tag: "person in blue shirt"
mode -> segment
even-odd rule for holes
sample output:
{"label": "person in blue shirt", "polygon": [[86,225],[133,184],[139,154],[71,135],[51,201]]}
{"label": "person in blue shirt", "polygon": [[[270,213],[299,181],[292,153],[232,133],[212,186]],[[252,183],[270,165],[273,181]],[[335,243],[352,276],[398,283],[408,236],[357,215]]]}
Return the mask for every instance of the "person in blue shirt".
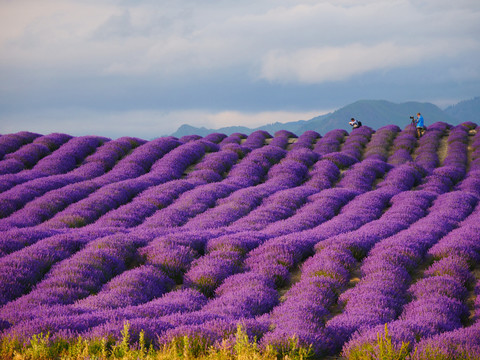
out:
{"label": "person in blue shirt", "polygon": [[422,136],[424,133],[426,129],[425,130],[424,120],[423,116],[419,113],[417,113],[416,126],[416,127],[418,138]]}

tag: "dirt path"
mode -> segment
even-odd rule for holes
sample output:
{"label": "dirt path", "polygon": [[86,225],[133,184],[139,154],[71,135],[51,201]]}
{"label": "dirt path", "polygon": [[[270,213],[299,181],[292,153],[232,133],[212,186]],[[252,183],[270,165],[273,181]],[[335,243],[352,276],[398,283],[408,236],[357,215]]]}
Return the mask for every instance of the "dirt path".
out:
{"label": "dirt path", "polygon": [[289,151],[292,149],[293,144],[295,144],[297,142],[298,138],[289,138],[288,143],[286,150]]}
{"label": "dirt path", "polygon": [[439,147],[438,146],[437,153],[439,161],[439,166],[442,166],[445,159],[447,155],[448,149],[448,143],[447,143],[450,132],[448,129],[446,133],[440,140]]}
{"label": "dirt path", "polygon": [[399,135],[401,132],[402,131],[398,132],[397,132],[391,142],[388,146],[388,148],[386,154],[386,162],[388,162],[388,160],[395,152],[394,144],[396,139]]}
{"label": "dirt path", "polygon": [[471,161],[472,161],[473,147],[473,141],[475,136],[477,132],[476,130],[470,130],[469,133],[467,149],[467,169],[466,167],[467,172],[467,174],[470,169]]}
{"label": "dirt path", "polygon": [[476,320],[476,314],[475,301],[477,297],[476,293],[475,292],[475,284],[478,284],[480,280],[480,265],[477,265],[473,271],[472,270],[473,277],[474,275],[475,283],[471,290],[470,288],[466,300],[466,304],[469,310],[469,317],[468,317],[466,325],[468,326],[473,325],[473,324]]}
{"label": "dirt path", "polygon": [[288,283],[284,286],[278,289],[279,297],[279,298],[282,302],[284,300],[284,296],[293,285],[299,281],[300,281],[301,277],[301,270],[300,266],[290,272],[290,279]]}

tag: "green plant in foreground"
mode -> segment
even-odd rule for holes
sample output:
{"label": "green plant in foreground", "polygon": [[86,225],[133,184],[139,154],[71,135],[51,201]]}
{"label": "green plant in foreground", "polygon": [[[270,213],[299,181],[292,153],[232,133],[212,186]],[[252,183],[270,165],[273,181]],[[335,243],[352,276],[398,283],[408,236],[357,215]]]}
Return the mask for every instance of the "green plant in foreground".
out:
{"label": "green plant in foreground", "polygon": [[185,336],[176,338],[156,351],[151,345],[147,346],[144,333],[140,333],[138,342],[132,344],[130,329],[130,324],[126,321],[122,333],[122,338],[115,342],[111,339],[104,338],[98,339],[85,339],[80,336],[72,340],[60,339],[52,340],[49,334],[39,334],[32,337],[28,343],[24,344],[13,338],[3,338],[0,343],[0,359],[5,360],[308,360],[312,354],[310,350],[299,347],[297,339],[292,339],[287,346],[279,351],[272,346],[261,348],[258,344],[256,339],[251,340],[241,325],[238,326],[233,344],[225,341],[219,346],[212,346],[208,340],[200,337],[191,337]]}
{"label": "green plant in foreground", "polygon": [[377,333],[377,340],[373,343],[365,343],[358,347],[351,350],[348,356],[348,360],[375,360],[379,359],[384,360],[406,360],[413,359],[416,353],[416,350],[413,354],[409,348],[409,343],[402,342],[400,348],[396,347],[392,342],[391,336],[389,334],[387,324],[385,324],[385,331],[383,336],[379,333]]}
{"label": "green plant in foreground", "polygon": [[[147,347],[144,331],[140,332],[138,342],[131,343],[130,324],[126,321],[122,333],[122,338],[115,342],[112,338],[85,339],[80,336],[75,339],[60,339],[52,340],[49,333],[35,335],[25,344],[12,337],[5,337],[0,340],[0,360],[7,360],[307,360],[315,358],[311,349],[299,346],[297,337],[291,338],[281,347],[269,345],[263,348],[259,346],[256,338],[250,339],[244,329],[239,324],[232,343],[226,340],[219,346],[213,346],[206,338],[184,336],[176,338],[159,349],[154,349],[150,343]],[[378,333],[376,341],[372,343],[365,343],[350,350],[342,359],[351,360],[480,360],[478,356],[469,354],[468,349],[459,348],[454,351],[455,355],[446,354],[436,347],[426,348],[421,352],[416,349],[412,350],[408,343],[403,342],[398,346],[394,345],[386,324],[384,334]]]}

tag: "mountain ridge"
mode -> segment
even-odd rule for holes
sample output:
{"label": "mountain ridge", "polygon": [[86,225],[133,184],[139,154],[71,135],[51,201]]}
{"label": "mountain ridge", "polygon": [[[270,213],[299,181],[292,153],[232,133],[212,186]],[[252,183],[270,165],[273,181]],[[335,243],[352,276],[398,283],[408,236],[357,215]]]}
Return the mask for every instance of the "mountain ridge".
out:
{"label": "mountain ridge", "polygon": [[468,121],[476,122],[480,120],[480,96],[469,100],[462,101],[443,110],[431,103],[411,101],[400,103],[395,103],[385,100],[359,100],[327,114],[317,116],[309,120],[300,120],[283,123],[278,122],[251,128],[243,126],[232,126],[215,129],[210,129],[203,127],[196,127],[186,124],[181,125],[172,135],[179,138],[188,135],[196,135],[205,136],[214,132],[223,133],[227,135],[234,133],[242,133],[247,135],[258,130],[263,130],[272,134],[280,130],[287,130],[298,135],[308,130],[313,130],[322,134],[335,129],[342,129],[349,130],[348,120],[353,117],[372,128],[377,129],[388,124],[395,124],[402,128],[410,122],[410,117],[419,112],[424,116],[427,125],[440,121],[454,125]]}

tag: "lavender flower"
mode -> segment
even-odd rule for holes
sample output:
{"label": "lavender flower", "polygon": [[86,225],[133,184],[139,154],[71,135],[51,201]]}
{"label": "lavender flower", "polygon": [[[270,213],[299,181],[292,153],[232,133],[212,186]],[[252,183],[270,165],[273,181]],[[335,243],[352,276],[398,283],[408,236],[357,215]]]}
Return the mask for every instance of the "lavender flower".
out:
{"label": "lavender flower", "polygon": [[292,144],[292,150],[300,149],[304,148],[311,149],[316,141],[321,137],[320,134],[314,131],[310,130],[308,130],[299,136],[296,142]]}
{"label": "lavender flower", "polygon": [[173,281],[169,278],[160,270],[154,266],[146,265],[122,273],[103,286],[101,291],[97,294],[76,302],[75,306],[80,308],[95,309],[115,308],[136,305],[144,303],[160,296],[169,291],[173,286]]}
{"label": "lavender flower", "polygon": [[26,132],[20,132],[13,134],[8,134],[0,136],[0,159],[4,158],[6,154],[11,153],[19,149],[23,145],[27,144],[31,142],[36,138],[40,136],[40,134],[37,134],[24,131]]}

